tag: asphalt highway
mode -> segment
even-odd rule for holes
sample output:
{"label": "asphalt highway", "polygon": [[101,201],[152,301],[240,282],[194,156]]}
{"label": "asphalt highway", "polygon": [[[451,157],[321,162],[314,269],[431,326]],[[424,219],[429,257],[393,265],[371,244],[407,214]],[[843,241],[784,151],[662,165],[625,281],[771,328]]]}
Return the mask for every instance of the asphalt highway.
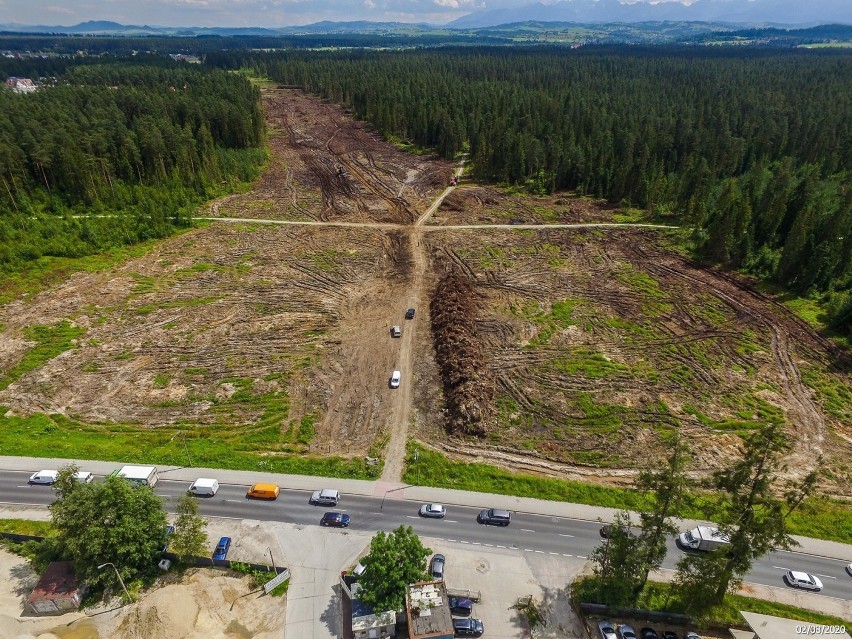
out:
{"label": "asphalt highway", "polygon": [[[600,542],[600,524],[582,520],[514,512],[511,525],[507,527],[488,526],[477,523],[476,517],[480,508],[449,506],[445,519],[425,519],[418,515],[420,503],[406,500],[349,495],[343,494],[337,508],[310,505],[310,491],[283,489],[276,501],[246,499],[247,486],[222,484],[217,494],[209,498],[199,498],[200,512],[206,516],[239,519],[254,519],[304,525],[318,525],[322,514],[328,510],[347,512],[351,518],[350,530],[371,532],[392,530],[402,524],[411,525],[427,546],[430,538],[471,545],[585,559]],[[781,576],[788,568],[820,576],[824,586],[822,592],[809,595],[852,601],[852,577],[844,570],[851,557],[844,561],[794,552],[779,551],[771,553],[757,561],[746,579],[750,583],[787,588]],[[49,505],[55,494],[50,486],[27,484],[30,472],[0,471],[0,503],[16,504]],[[173,510],[177,500],[189,488],[189,482],[159,479],[154,492],[165,499],[167,510]],[[663,568],[673,568],[682,552],[672,539]],[[482,508],[501,507],[499,496],[495,495],[492,503],[482,503]],[[334,488],[332,480],[327,487]]]}

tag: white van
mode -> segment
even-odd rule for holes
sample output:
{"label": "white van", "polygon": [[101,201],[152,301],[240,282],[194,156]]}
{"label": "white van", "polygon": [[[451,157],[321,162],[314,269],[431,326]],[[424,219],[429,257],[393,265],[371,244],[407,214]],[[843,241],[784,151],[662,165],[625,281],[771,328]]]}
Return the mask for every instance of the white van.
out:
{"label": "white van", "polygon": [[188,490],[189,493],[198,496],[213,497],[219,489],[219,482],[215,479],[199,478],[192,483]]}
{"label": "white van", "polygon": [[94,479],[94,474],[88,471],[77,471],[75,474],[75,481],[82,483],[91,483]]}

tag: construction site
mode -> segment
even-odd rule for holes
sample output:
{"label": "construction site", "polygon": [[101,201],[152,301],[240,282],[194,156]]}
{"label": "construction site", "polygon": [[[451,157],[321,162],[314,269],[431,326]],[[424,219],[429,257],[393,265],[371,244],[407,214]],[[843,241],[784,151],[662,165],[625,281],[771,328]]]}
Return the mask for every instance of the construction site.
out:
{"label": "construction site", "polygon": [[[197,226],[107,271],[75,273],[57,286],[0,306],[0,369],[12,368],[35,345],[27,330],[69,322],[80,331],[70,348],[23,374],[0,392],[7,415],[57,414],[93,429],[119,426],[143,433],[180,427],[186,436],[226,442],[264,456],[333,456],[350,459],[381,458],[382,480],[400,481],[409,438],[454,458],[482,461],[508,469],[610,484],[626,484],[680,432],[690,442],[695,473],[709,472],[730,460],[742,444],[740,436],[770,421],[783,424],[794,444],[788,461],[791,475],[805,475],[821,456],[830,472],[822,480],[837,495],[852,495],[848,461],[852,448],[852,406],[847,355],[796,316],[734,275],[703,268],[675,250],[677,230],[635,223],[636,212],[573,194],[530,196],[472,183],[464,175],[464,164],[403,152],[336,106],[297,90],[270,87],[263,90],[271,155],[268,168],[251,191],[219,200],[198,214]],[[389,388],[391,371],[401,371],[401,387]],[[389,335],[396,324],[402,328],[400,340]],[[415,319],[405,320],[406,308],[416,308]]]}

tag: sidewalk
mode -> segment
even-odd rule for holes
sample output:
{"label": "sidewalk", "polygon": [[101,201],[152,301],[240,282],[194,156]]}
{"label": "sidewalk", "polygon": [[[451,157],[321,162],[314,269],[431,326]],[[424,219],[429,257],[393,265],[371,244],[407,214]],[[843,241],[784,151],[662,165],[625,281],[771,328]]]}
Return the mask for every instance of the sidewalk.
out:
{"label": "sidewalk", "polygon": [[[267,473],[260,471],[244,471],[168,466],[158,466],[159,476],[163,479],[191,482],[200,477],[216,478],[220,483],[247,486],[257,482],[271,482],[287,488],[302,490],[315,490],[325,487],[333,487],[345,494],[380,497],[418,502],[475,507],[500,507],[519,512],[582,520],[612,522],[616,509],[578,504],[467,491],[406,485],[387,482]],[[0,469],[36,472],[43,469],[56,469],[73,462],[82,469],[100,475],[107,475],[124,465],[119,462],[111,462],[46,458],[8,457],[0,456]],[[852,545],[805,537],[793,536],[801,545],[795,552],[852,562]],[[709,523],[695,520],[682,520],[680,526],[685,529]]]}

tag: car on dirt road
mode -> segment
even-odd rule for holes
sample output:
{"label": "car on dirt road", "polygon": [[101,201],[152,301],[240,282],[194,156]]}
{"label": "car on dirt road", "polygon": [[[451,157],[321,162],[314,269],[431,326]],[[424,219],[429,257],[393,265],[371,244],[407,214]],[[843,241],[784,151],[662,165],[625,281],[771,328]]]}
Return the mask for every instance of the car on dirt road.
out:
{"label": "car on dirt road", "polygon": [[451,615],[458,616],[469,617],[472,613],[473,603],[471,599],[458,597],[450,597],[448,598]]}
{"label": "car on dirt road", "polygon": [[401,381],[401,372],[397,370],[392,372],[389,384],[390,384],[390,388],[394,389],[399,388]]}
{"label": "car on dirt road", "polygon": [[401,336],[401,330],[400,326],[396,325],[392,327],[390,333],[393,338],[400,338]]}
{"label": "car on dirt road", "polygon": [[350,517],[347,513],[333,512],[326,512],[320,520],[320,526],[339,527],[348,527],[350,523]]}
{"label": "car on dirt road", "polygon": [[440,504],[423,504],[419,510],[419,514],[421,517],[432,518],[444,518],[446,514],[446,508]]}
{"label": "car on dirt road", "polygon": [[405,315],[405,319],[410,320],[414,319],[415,315],[415,309],[413,308],[408,308]]}
{"label": "car on dirt road", "polygon": [[28,481],[29,484],[50,485],[56,482],[58,475],[58,471],[54,470],[42,470],[31,475]]}
{"label": "car on dirt road", "polygon": [[435,554],[430,561],[430,567],[429,571],[432,578],[437,581],[443,581],[444,577],[445,557],[441,554]]}
{"label": "car on dirt road", "polygon": [[823,587],[821,580],[817,577],[807,573],[789,570],[784,574],[784,579],[789,586],[814,591],[820,591]]}
{"label": "car on dirt road", "polygon": [[481,637],[484,632],[484,625],[480,619],[467,618],[465,619],[453,619],[454,637]]}
{"label": "car on dirt road", "polygon": [[617,639],[616,631],[614,627],[610,622],[606,620],[601,620],[598,624],[599,639]]}
{"label": "car on dirt road", "polygon": [[215,560],[226,560],[228,552],[232,541],[230,537],[221,537],[213,553],[212,558]]}

